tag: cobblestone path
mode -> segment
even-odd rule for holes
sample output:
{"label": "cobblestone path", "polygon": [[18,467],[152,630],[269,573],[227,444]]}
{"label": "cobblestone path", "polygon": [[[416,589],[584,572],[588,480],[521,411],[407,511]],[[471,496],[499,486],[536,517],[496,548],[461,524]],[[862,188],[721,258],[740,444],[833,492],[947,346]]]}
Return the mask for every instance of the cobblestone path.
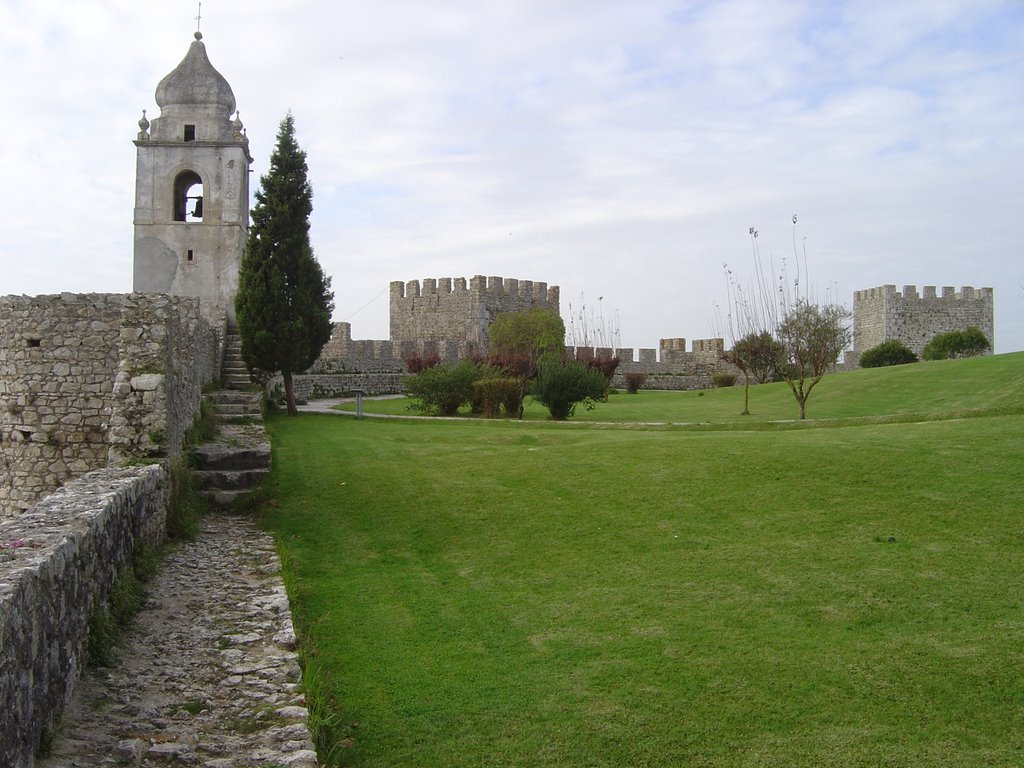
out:
{"label": "cobblestone path", "polygon": [[239,768],[281,766],[316,768],[317,762],[306,723],[307,710],[299,686],[300,672],[294,650],[295,639],[273,542],[246,517],[211,514],[205,517],[198,538],[171,551],[162,561],[155,577],[147,585],[147,602],[127,634],[114,667],[88,670],[79,684],[48,757],[36,762],[37,768],[70,768],[74,766],[166,766],[193,765],[208,768]]}

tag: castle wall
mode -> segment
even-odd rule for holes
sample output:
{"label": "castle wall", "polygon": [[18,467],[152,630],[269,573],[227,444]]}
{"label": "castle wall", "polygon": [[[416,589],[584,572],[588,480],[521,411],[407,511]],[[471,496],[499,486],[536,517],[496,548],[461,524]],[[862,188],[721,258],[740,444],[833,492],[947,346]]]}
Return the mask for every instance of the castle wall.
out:
{"label": "castle wall", "polygon": [[51,491],[75,477],[128,459],[176,455],[198,407],[202,385],[217,376],[223,336],[201,318],[197,299],[151,294],[57,294],[33,297],[0,296],[0,519],[15,516]]}
{"label": "castle wall", "polygon": [[66,706],[86,660],[89,616],[95,607],[108,599],[116,575],[130,567],[137,546],[155,547],[161,543],[165,526],[166,473],[158,466],[98,470],[74,481],[13,520],[0,521],[0,713],[0,766],[30,766],[43,734],[51,730]]}
{"label": "castle wall", "polygon": [[[646,373],[645,389],[672,390],[694,390],[712,388],[714,374],[723,373],[739,374],[738,370],[723,360],[724,340],[719,338],[693,340],[688,352],[686,338],[669,338],[660,340],[658,349],[640,348],[638,357],[632,348],[597,348],[583,354],[618,356],[621,362],[611,381],[611,386],[625,388],[625,374],[633,372]],[[572,350],[579,359],[579,350]]]}
{"label": "castle wall", "polygon": [[897,291],[895,285],[885,285],[878,287],[854,292],[854,348],[855,356],[887,340],[899,340],[920,356],[924,347],[935,335],[977,326],[994,344],[993,288],[974,288],[966,285],[957,291],[951,286],[943,287],[939,294],[935,286],[924,286],[920,295],[914,285],[904,285],[902,291]]}
{"label": "castle wall", "polygon": [[487,328],[498,314],[540,308],[559,313],[559,288],[542,282],[476,275],[467,283],[465,278],[446,278],[407,282],[393,281],[390,285],[390,337],[393,344],[414,341],[469,343],[485,353],[487,348]]}
{"label": "castle wall", "polygon": [[[446,365],[477,356],[477,345],[466,342],[405,341],[400,343],[377,340],[353,340],[349,322],[334,324],[332,336],[313,368],[293,378],[296,396],[302,399],[351,396],[357,388],[370,395],[402,393],[406,371],[405,358],[415,355],[425,358],[437,355]],[[632,348],[566,348],[566,355],[581,359],[588,355],[619,356],[620,365],[611,385],[625,387],[624,375],[628,372],[644,372],[648,377],[645,389],[700,389],[712,387],[715,373],[738,373],[737,369],[723,361],[724,341],[720,338],[694,340],[688,352],[686,338],[661,339],[658,349],[643,348],[637,351]]]}

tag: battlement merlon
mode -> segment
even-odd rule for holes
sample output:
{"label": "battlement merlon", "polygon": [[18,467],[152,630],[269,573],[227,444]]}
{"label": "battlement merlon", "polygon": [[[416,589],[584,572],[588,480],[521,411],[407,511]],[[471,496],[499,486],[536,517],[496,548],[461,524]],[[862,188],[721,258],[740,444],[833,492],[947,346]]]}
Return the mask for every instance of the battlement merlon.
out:
{"label": "battlement merlon", "polygon": [[901,291],[897,291],[895,285],[888,284],[878,287],[854,291],[854,304],[879,299],[904,300],[975,301],[992,300],[994,295],[992,287],[975,288],[971,286],[962,286],[958,292],[953,286],[943,286],[939,295],[936,286],[923,286],[920,295],[916,285],[904,285]]}
{"label": "battlement merlon", "polygon": [[394,281],[390,282],[390,296],[392,300],[411,299],[432,296],[464,295],[468,293],[480,297],[511,297],[530,302],[533,306],[542,306],[558,311],[560,299],[560,290],[558,286],[549,286],[546,282],[491,276],[475,275],[468,281],[464,278],[426,278],[422,280]]}

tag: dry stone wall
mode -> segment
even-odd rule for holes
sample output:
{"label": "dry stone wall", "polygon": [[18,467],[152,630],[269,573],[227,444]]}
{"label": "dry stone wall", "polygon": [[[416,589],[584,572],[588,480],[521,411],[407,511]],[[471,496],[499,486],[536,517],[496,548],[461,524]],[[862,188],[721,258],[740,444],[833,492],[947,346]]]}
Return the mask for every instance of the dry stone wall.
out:
{"label": "dry stone wall", "polygon": [[42,735],[51,729],[67,703],[84,665],[90,611],[108,599],[116,576],[131,565],[137,546],[156,547],[162,540],[165,523],[166,475],[161,467],[154,465],[94,471],[63,487],[17,518],[0,522],[0,713],[0,766],[31,766]]}
{"label": "dry stone wall", "polygon": [[935,335],[977,326],[994,343],[993,289],[964,286],[957,292],[953,286],[942,287],[940,294],[934,286],[924,286],[920,295],[915,285],[905,285],[900,293],[893,284],[854,292],[854,357],[885,341],[899,340],[920,356],[924,347]]}
{"label": "dry stone wall", "polygon": [[200,315],[200,300],[157,294],[133,294],[128,299],[128,306],[121,319],[119,346],[119,367],[113,383],[115,406],[111,416],[108,460],[112,464],[134,457],[175,456],[180,452],[186,432],[192,423],[202,396],[202,387],[217,378],[223,353],[223,326],[213,327]]}
{"label": "dry stone wall", "polygon": [[200,317],[198,299],[157,294],[64,294],[0,297],[0,520],[12,517],[70,479],[126,459],[176,455],[198,406],[202,385],[217,376],[223,336]]}
{"label": "dry stone wall", "polygon": [[0,520],[28,506],[70,478],[107,465],[107,431],[114,404],[113,379],[117,369],[119,322],[124,297],[94,294],[86,295],[63,294],[33,297],[8,296],[0,299],[0,491]]}

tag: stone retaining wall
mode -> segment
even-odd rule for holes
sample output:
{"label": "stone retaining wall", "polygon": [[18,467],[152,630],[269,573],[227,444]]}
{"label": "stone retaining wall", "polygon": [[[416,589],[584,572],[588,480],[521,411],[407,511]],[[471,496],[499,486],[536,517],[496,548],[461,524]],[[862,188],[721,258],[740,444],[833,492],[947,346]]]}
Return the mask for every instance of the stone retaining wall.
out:
{"label": "stone retaining wall", "polygon": [[397,394],[404,391],[403,383],[404,373],[342,373],[337,374],[305,374],[293,376],[293,387],[296,398],[303,400],[353,396],[356,389],[360,389],[367,395]]}
{"label": "stone retaining wall", "polygon": [[52,729],[68,701],[84,665],[89,615],[95,606],[108,599],[116,574],[131,565],[134,553],[140,543],[152,548],[161,543],[165,526],[165,472],[157,465],[95,471],[69,484],[14,519],[0,523],[0,714],[0,765],[15,768],[31,766],[42,735]]}

